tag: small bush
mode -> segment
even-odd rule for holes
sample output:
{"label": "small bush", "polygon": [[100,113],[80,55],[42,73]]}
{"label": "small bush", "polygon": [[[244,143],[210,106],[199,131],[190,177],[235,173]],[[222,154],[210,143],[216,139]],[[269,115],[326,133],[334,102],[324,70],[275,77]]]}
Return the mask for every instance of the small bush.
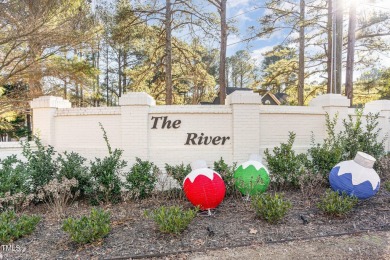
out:
{"label": "small bush", "polygon": [[62,218],[65,214],[65,210],[69,203],[73,200],[78,196],[79,192],[76,192],[74,195],[71,191],[71,189],[78,186],[78,182],[75,178],[71,179],[62,178],[59,182],[57,179],[51,181],[40,189],[37,195],[40,200],[45,201],[50,210],[53,212],[58,219]]}
{"label": "small bush", "polygon": [[121,200],[121,191],[122,183],[120,179],[121,172],[127,164],[124,160],[121,159],[123,151],[118,149],[112,150],[110,145],[108,139],[106,132],[101,124],[100,125],[103,132],[103,137],[106,143],[108,149],[109,155],[102,159],[98,158],[91,162],[90,172],[91,174],[92,183],[91,187],[85,192],[93,198],[92,202],[109,202],[116,203]]}
{"label": "small bush", "polygon": [[23,154],[27,160],[26,169],[29,174],[31,178],[31,187],[33,194],[41,187],[45,185],[55,178],[58,168],[56,157],[56,153],[52,146],[45,147],[41,142],[39,138],[35,137],[35,143],[37,147],[37,150],[33,150],[28,142],[23,143]]}
{"label": "small bush", "polygon": [[385,156],[384,156],[378,160],[375,166],[377,172],[382,182],[383,181],[390,181],[390,154],[389,154]]}
{"label": "small bush", "polygon": [[143,161],[139,158],[136,158],[136,163],[132,167],[126,177],[126,186],[130,192],[130,196],[134,199],[143,199],[150,196],[153,191],[157,181],[157,176],[160,170],[151,162],[147,161]]}
{"label": "small bush", "polygon": [[360,109],[356,111],[356,116],[355,121],[351,115],[348,116],[348,120],[343,120],[344,130],[340,134],[343,145],[344,151],[344,156],[343,160],[349,160],[353,159],[358,151],[362,151],[373,156],[374,158],[378,159],[382,157],[385,153],[384,140],[379,140],[379,134],[382,129],[378,128],[379,122],[378,123],[379,114],[374,114],[370,113],[364,117],[366,122],[363,125],[363,111]]}
{"label": "small bush", "polygon": [[386,181],[384,184],[384,188],[389,192],[390,192],[390,181]]}
{"label": "small bush", "polygon": [[256,212],[256,216],[261,218],[272,224],[276,223],[285,217],[288,211],[291,207],[291,203],[283,199],[283,195],[277,193],[273,195],[267,194],[261,194],[263,195],[254,196],[252,202],[252,206]]}
{"label": "small bush", "polygon": [[69,179],[76,179],[78,183],[77,187],[72,187],[72,193],[76,193],[78,190],[82,196],[85,192],[91,188],[91,180],[90,182],[91,177],[89,174],[89,169],[84,164],[86,160],[85,158],[74,152],[69,153],[65,152],[62,156],[61,153],[58,158],[59,171],[58,174],[57,179],[60,180],[64,178]]}
{"label": "small bush", "polygon": [[167,207],[163,206],[157,209],[156,209],[151,212],[145,211],[145,215],[150,218],[154,220],[158,227],[161,232],[166,233],[178,234],[185,230],[191,222],[195,217],[197,213],[198,209],[197,208],[192,210],[191,209],[187,210],[183,210],[182,208],[177,206]]}
{"label": "small bush", "polygon": [[0,214],[0,241],[6,243],[16,240],[24,236],[29,235],[34,231],[41,218],[38,216],[30,216],[24,215],[17,217],[14,211],[6,211]]}
{"label": "small bush", "polygon": [[101,209],[97,209],[93,208],[91,212],[90,216],[84,216],[79,219],[71,218],[66,219],[63,223],[62,228],[65,232],[69,233],[71,240],[77,243],[81,244],[85,244],[101,239],[107,235],[108,235],[111,229],[110,222],[110,214]]}
{"label": "small bush", "polygon": [[234,176],[234,172],[236,168],[236,163],[235,163],[231,166],[225,163],[225,162],[222,157],[219,161],[215,161],[214,164],[214,170],[219,173],[224,181],[226,189],[226,196],[231,196],[239,193],[236,188]]}
{"label": "small bush", "polygon": [[12,155],[2,160],[0,158],[0,197],[4,197],[6,193],[13,195],[19,193],[29,193],[29,187],[28,183],[29,179],[29,175],[27,171],[26,172],[26,167],[21,161],[17,159],[16,155]]}
{"label": "small bush", "polygon": [[6,210],[20,211],[28,207],[35,198],[35,194],[26,194],[22,192],[12,194],[12,195],[8,192],[6,193],[5,193],[3,197],[0,197],[0,212]]}
{"label": "small bush", "polygon": [[333,216],[340,217],[345,215],[349,213],[357,203],[358,201],[357,197],[352,197],[348,195],[344,192],[340,195],[339,191],[335,191],[327,190],[325,194],[321,200],[318,204],[318,208],[325,212],[327,214]]}
{"label": "small bush", "polygon": [[323,174],[319,172],[312,172],[309,170],[307,170],[304,172],[298,177],[299,181],[300,191],[302,195],[302,196],[305,200],[309,201],[313,198],[317,197],[322,193],[323,189],[326,185],[328,183],[328,179],[327,178],[325,179]]}
{"label": "small bush", "polygon": [[296,134],[290,131],[287,143],[281,143],[280,147],[274,147],[272,155],[267,148],[264,153],[267,161],[268,167],[272,175],[271,181],[280,187],[283,186],[288,186],[299,187],[299,176],[303,173],[308,162],[307,156],[304,154],[300,154],[296,155],[294,150],[292,149]]}
{"label": "small bush", "polygon": [[191,167],[189,164],[185,165],[182,162],[180,165],[172,166],[168,164],[165,164],[165,169],[167,174],[176,180],[179,184],[180,185],[182,185],[185,178],[191,171]]}

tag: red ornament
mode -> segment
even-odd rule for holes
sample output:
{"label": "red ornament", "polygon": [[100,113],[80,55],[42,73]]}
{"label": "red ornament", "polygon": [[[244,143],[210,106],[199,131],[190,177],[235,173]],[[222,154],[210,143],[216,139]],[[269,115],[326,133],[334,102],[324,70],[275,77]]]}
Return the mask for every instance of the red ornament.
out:
{"label": "red ornament", "polygon": [[225,194],[225,185],[223,180],[219,174],[209,169],[204,161],[199,161],[191,165],[194,170],[185,177],[183,184],[183,188],[187,198],[194,206],[199,206],[201,210],[207,210],[216,208],[220,204],[224,198]]}

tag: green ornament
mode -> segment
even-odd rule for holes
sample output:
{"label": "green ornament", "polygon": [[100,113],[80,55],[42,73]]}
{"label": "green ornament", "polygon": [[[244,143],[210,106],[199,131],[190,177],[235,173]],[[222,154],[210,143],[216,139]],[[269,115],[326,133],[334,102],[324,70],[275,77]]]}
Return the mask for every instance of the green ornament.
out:
{"label": "green ornament", "polygon": [[260,157],[257,155],[251,155],[249,161],[243,163],[235,170],[234,174],[235,184],[237,189],[244,195],[248,195],[252,196],[256,194],[265,192],[269,186],[270,180],[268,171],[262,163]]}

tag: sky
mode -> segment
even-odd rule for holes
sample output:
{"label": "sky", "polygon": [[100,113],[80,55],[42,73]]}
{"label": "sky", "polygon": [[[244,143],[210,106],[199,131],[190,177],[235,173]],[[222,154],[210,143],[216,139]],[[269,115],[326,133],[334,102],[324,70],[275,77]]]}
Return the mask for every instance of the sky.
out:
{"label": "sky", "polygon": [[[247,50],[256,64],[260,65],[263,59],[263,54],[268,51],[272,50],[273,47],[284,42],[286,38],[287,31],[280,31],[268,38],[257,38],[248,42],[242,40],[246,39],[252,35],[249,33],[248,28],[252,26],[259,28],[259,18],[263,16],[266,11],[263,7],[265,0],[227,0],[227,18],[228,22],[232,22],[236,29],[237,33],[229,33],[227,47],[227,56],[231,56],[239,50]],[[361,8],[367,10],[371,9],[374,10],[390,11],[390,0],[339,0],[346,3],[346,12],[350,1],[357,1],[358,13]],[[382,53],[377,55],[379,55],[381,59],[380,65],[390,67],[390,53],[384,54]],[[218,48],[219,44],[217,35],[216,39],[209,38],[209,40],[202,43],[209,47]],[[174,35],[184,40],[189,37],[188,30],[183,30],[179,32],[173,32]],[[207,11],[216,12],[215,7],[210,4]],[[353,75],[355,79],[360,76],[361,72],[358,72]],[[307,49],[306,52],[312,51],[311,49]],[[142,0],[131,0],[138,2]],[[193,2],[198,0],[189,0]],[[161,0],[161,3],[166,2]]]}
{"label": "sky", "polygon": [[[239,42],[248,37],[247,27],[254,26],[258,27],[258,20],[264,13],[264,9],[260,7],[264,5],[264,0],[228,0],[228,13],[227,18],[232,17],[236,20],[235,24],[239,33],[235,34],[230,34],[228,38],[228,44],[227,55],[229,56],[233,55],[236,51],[244,49],[248,50],[257,64],[260,64],[263,59],[263,54],[284,41],[286,32],[280,32],[266,39],[257,39],[252,41],[248,44]],[[390,0],[378,0],[374,1],[366,0],[350,0],[353,1],[357,1],[358,12],[363,8],[366,10],[380,10],[390,12]],[[380,53],[376,54],[380,57],[380,66],[390,67],[390,53]],[[361,75],[362,71],[357,71],[354,75],[355,80]],[[348,11],[348,7],[349,1],[342,0],[346,5],[345,10]]]}
{"label": "sky", "polygon": [[[246,49],[251,53],[252,58],[261,63],[262,59],[263,59],[262,54],[267,51],[272,50],[272,47],[281,43],[284,41],[285,37],[281,31],[268,39],[257,39],[248,43],[238,43],[249,36],[247,30],[249,26],[258,26],[258,20],[264,13],[264,9],[260,7],[264,5],[264,0],[228,0],[228,13],[227,17],[233,17],[236,21],[235,25],[236,25],[239,33],[235,34],[230,34],[228,38],[228,47],[227,52],[229,57],[239,50]],[[390,0],[379,0],[375,1],[365,0],[353,0],[358,2],[358,9],[361,8],[386,11],[390,11]],[[390,52],[388,56],[383,56],[383,65],[387,65],[390,66]]]}

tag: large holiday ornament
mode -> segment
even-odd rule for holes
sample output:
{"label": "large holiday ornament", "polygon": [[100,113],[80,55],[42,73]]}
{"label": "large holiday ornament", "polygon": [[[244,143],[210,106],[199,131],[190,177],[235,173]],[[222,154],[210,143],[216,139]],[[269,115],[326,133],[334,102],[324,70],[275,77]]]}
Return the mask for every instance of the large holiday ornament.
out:
{"label": "large holiday ornament", "polygon": [[333,190],[341,192],[345,192],[351,196],[355,196],[360,199],[366,199],[375,195],[378,191],[380,187],[380,179],[378,175],[373,168],[375,162],[375,158],[367,154],[362,152],[358,152],[354,160],[344,161],[336,165],[331,171],[329,177],[330,184]]}
{"label": "large holiday ornament", "polygon": [[184,180],[183,185],[183,189],[188,200],[195,206],[199,206],[201,210],[208,210],[216,208],[220,204],[224,198],[225,194],[225,185],[223,180],[220,175],[212,170],[208,169],[205,161],[197,161],[191,164],[192,172],[189,173]]}
{"label": "large holiday ornament", "polygon": [[261,162],[261,156],[254,154],[252,154],[249,159],[249,160],[243,163],[235,170],[234,174],[235,184],[237,188],[242,194],[251,196],[256,194],[261,193],[266,191],[269,185],[270,181],[269,172]]}

